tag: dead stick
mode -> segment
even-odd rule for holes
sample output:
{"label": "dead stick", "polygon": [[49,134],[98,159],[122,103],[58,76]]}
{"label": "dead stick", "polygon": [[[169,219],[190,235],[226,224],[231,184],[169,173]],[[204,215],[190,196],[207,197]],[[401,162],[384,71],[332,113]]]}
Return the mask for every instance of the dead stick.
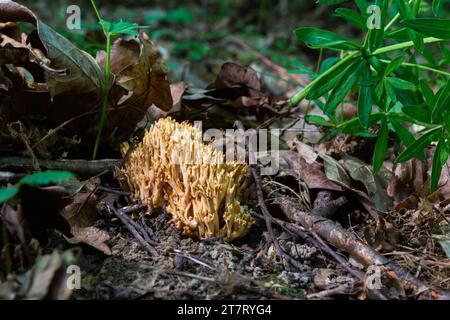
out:
{"label": "dead stick", "polygon": [[[38,160],[40,168],[50,170],[63,170],[72,172],[82,176],[94,176],[105,171],[111,171],[116,167],[120,167],[122,164],[122,160],[118,159],[88,160],[44,160]],[[6,169],[10,171],[16,171],[12,169],[22,171],[26,170],[29,171],[33,171],[33,163],[29,158],[21,157],[0,157],[0,169]]]}
{"label": "dead stick", "polygon": [[[334,251],[314,232],[309,230],[305,230],[303,227],[272,217],[272,222],[278,225],[289,233],[299,237],[306,241],[308,241],[315,246],[318,250],[322,250],[332,257],[339,263],[341,264],[344,269],[361,281],[365,281],[366,277],[365,273],[360,271],[353,268],[348,261]],[[378,290],[370,290],[370,291],[374,298],[381,300],[386,300],[387,298]],[[264,220],[264,217],[256,213],[252,213],[252,215],[260,219]]]}
{"label": "dead stick", "polygon": [[256,171],[256,168],[252,165],[250,167],[251,173],[255,182],[257,196],[258,206],[261,210],[264,216],[264,218],[271,242],[273,243],[275,251],[278,257],[283,261],[283,259],[290,263],[294,266],[301,270],[305,267],[302,264],[285,253],[281,247],[273,232],[271,217],[271,215],[265,203],[260,177]]}
{"label": "dead stick", "polygon": [[376,265],[377,266],[384,266],[388,271],[392,272],[400,279],[410,284],[416,293],[422,293],[428,290],[436,299],[450,299],[450,293],[436,289],[431,288],[421,281],[402,269],[356,238],[349,232],[339,225],[330,220],[321,217],[315,216],[302,210],[298,203],[292,199],[287,197],[282,197],[280,202],[280,206],[283,211],[290,220],[301,225],[307,229],[315,232],[325,240],[337,248],[344,250],[366,266]]}
{"label": "dead stick", "polygon": [[122,222],[133,235],[141,244],[151,256],[155,257],[159,255],[155,248],[150,245],[136,229],[127,219],[126,215],[122,210],[118,210],[109,204],[108,207]]}

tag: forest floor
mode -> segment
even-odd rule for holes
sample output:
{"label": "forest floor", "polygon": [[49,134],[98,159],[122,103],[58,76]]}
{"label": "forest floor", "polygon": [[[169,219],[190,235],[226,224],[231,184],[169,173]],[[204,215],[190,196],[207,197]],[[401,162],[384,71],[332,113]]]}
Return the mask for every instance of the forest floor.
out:
{"label": "forest floor", "polygon": [[[416,178],[413,168],[420,162],[410,162],[400,174],[394,170],[393,159],[388,159],[380,175],[372,172],[369,165],[375,139],[343,136],[319,142],[324,133],[323,129],[304,123],[302,114],[307,104],[300,105],[298,114],[285,116],[280,111],[258,106],[255,115],[240,101],[243,112],[235,112],[230,105],[241,98],[231,85],[225,96],[211,98],[227,61],[237,66],[231,77],[245,89],[256,90],[258,100],[279,101],[271,105],[277,108],[311,79],[306,69],[314,70],[318,53],[299,45],[291,34],[294,28],[309,25],[321,27],[335,23],[335,18],[311,4],[291,8],[308,14],[293,15],[282,6],[252,9],[243,4],[234,8],[213,8],[214,14],[208,15],[209,10],[195,3],[184,7],[160,8],[121,6],[106,7],[103,14],[152,26],[148,32],[169,70],[168,74],[175,112],[150,111],[146,115],[149,123],[168,114],[178,120],[203,120],[207,127],[229,128],[238,119],[247,127],[282,128],[283,136],[280,169],[277,175],[263,178],[261,186],[249,188],[246,203],[257,222],[245,237],[229,244],[219,239],[198,240],[185,236],[174,226],[165,210],[146,215],[143,208],[131,210],[126,224],[108,206],[114,204],[119,211],[132,205],[127,196],[116,192],[122,189],[109,164],[88,174],[77,166],[83,181],[66,187],[78,207],[67,209],[65,217],[73,231],[75,226],[94,232],[75,239],[59,227],[61,223],[51,215],[56,209],[40,197],[45,194],[60,201],[68,197],[51,190],[23,190],[21,196],[24,202],[1,206],[6,227],[1,230],[12,230],[17,237],[3,237],[3,259],[9,264],[0,264],[0,298],[25,297],[87,299],[293,299],[436,298],[447,297],[450,286],[450,263],[435,234],[436,226],[450,215],[450,182],[443,185],[438,193],[426,196],[413,192],[425,186],[426,178]],[[15,173],[1,184],[16,182],[25,175],[12,157],[29,157],[28,147],[45,138],[49,144],[33,150],[38,159],[88,159],[86,145],[78,147],[71,134],[63,129],[50,139],[45,134],[56,127],[40,119],[29,127],[28,144],[20,140],[20,134],[0,148],[5,156],[0,159],[0,171]],[[89,29],[79,33],[61,32],[80,48],[94,55],[102,46],[99,32]],[[71,264],[74,260],[81,270],[81,288],[67,294],[60,276],[62,266]],[[58,30],[64,30],[63,20],[52,14],[46,2],[33,1],[29,4],[38,16]],[[315,229],[321,221],[309,221],[305,213],[317,212],[322,207],[335,208],[321,216],[339,227],[331,230]],[[370,278],[362,259],[379,266],[386,275],[381,276],[382,288],[371,288]],[[33,211],[48,213],[42,225],[34,228],[17,222],[15,214],[28,221]],[[261,201],[266,203],[272,217],[283,221],[273,221],[273,229],[268,231],[266,217],[260,214]],[[101,149],[101,158],[121,158],[118,146],[114,149]],[[199,114],[192,111],[215,99],[221,107],[219,111],[206,108]],[[146,243],[156,250],[153,255],[130,230],[130,226],[141,233]],[[258,76],[256,82],[239,74],[242,70]],[[356,34],[353,29],[345,27],[335,31],[343,34]],[[333,242],[326,237],[336,231],[341,239]],[[33,240],[20,238],[20,232],[33,234]],[[357,112],[355,108],[348,108],[346,119]],[[300,207],[282,204],[293,199]],[[73,212],[84,217],[73,223]],[[94,15],[89,14],[89,23],[95,26]],[[259,187],[264,191],[264,199],[257,193]],[[97,211],[94,219],[89,209]],[[137,124],[140,131],[147,125]],[[238,12],[248,12],[243,18]],[[73,196],[75,189],[81,197]]]}

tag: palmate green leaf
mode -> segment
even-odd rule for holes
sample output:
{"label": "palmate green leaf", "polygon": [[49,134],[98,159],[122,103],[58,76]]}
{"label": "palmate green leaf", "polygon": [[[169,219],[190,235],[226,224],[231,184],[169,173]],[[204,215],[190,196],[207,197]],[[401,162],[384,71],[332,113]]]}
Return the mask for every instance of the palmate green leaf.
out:
{"label": "palmate green leaf", "polygon": [[104,20],[102,20],[103,27],[104,27],[106,32],[111,34],[114,35],[126,34],[133,35],[139,35],[139,28],[145,28],[145,26],[139,26],[138,24],[134,23],[124,22],[126,21],[121,20],[117,22],[112,22]]}
{"label": "palmate green leaf", "polygon": [[387,120],[386,118],[383,118],[380,129],[378,133],[378,136],[376,144],[374,150],[373,159],[372,163],[374,172],[378,172],[381,168],[383,163],[386,156],[388,142],[388,138],[389,132]]}
{"label": "palmate green leaf", "polygon": [[366,64],[363,68],[362,73],[362,81],[359,92],[358,103],[358,116],[361,124],[364,128],[368,128],[369,122],[369,118],[372,111],[372,94],[374,87],[370,82],[371,74],[370,65]]}
{"label": "palmate green leaf", "polygon": [[428,36],[430,36],[442,39],[450,39],[450,19],[425,18],[418,18],[416,19],[407,19],[402,21],[402,24],[413,30]]}
{"label": "palmate green leaf", "polygon": [[332,32],[326,30],[310,27],[303,27],[297,29],[294,31],[298,39],[304,42],[308,46],[314,48],[323,48],[343,50],[355,50],[361,48],[358,44],[344,37]]}
{"label": "palmate green leaf", "polygon": [[353,10],[345,8],[339,8],[335,10],[335,15],[342,18],[357,28],[363,30],[367,30],[367,26],[366,19],[359,13]]}
{"label": "palmate green leaf", "polygon": [[356,82],[360,79],[362,75],[361,72],[366,62],[362,59],[354,62],[346,71],[342,78],[336,86],[332,91],[324,107],[324,112],[329,118],[334,118],[334,112],[337,107],[343,100]]}
{"label": "palmate green leaf", "polygon": [[0,204],[7,201],[12,198],[17,194],[19,190],[17,186],[12,186],[14,187],[4,188],[0,188]]}
{"label": "palmate green leaf", "polygon": [[316,82],[312,87],[307,95],[307,99],[311,100],[320,98],[336,86],[345,73],[349,66],[353,64],[357,58],[354,58],[347,61],[338,66],[333,72],[326,75]]}
{"label": "palmate green leaf", "polygon": [[64,171],[44,171],[42,172],[38,172],[27,176],[21,179],[18,184],[24,184],[32,186],[36,186],[47,185],[53,183],[59,182],[73,178],[75,177],[72,173]]}
{"label": "palmate green leaf", "polygon": [[440,138],[434,154],[432,163],[431,184],[430,188],[433,193],[435,191],[439,182],[440,176],[441,176],[442,168],[448,160],[449,154],[449,149],[444,136],[441,136]]}
{"label": "palmate green leaf", "polygon": [[404,151],[396,158],[396,163],[404,162],[409,160],[421,153],[431,142],[435,141],[441,132],[441,127],[437,127],[429,130],[413,143]]}

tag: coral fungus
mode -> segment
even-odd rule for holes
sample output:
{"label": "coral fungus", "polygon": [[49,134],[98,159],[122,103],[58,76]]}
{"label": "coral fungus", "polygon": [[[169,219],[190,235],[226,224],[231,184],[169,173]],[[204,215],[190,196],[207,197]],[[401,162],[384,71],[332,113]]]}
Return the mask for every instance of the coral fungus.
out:
{"label": "coral fungus", "polygon": [[128,154],[125,158],[123,172],[135,199],[147,206],[150,212],[154,209],[163,207],[166,203],[166,210],[172,217],[173,223],[187,235],[201,238],[220,237],[229,242],[243,236],[247,233],[254,221],[250,215],[240,203],[243,192],[248,185],[248,165],[244,163],[232,162],[226,162],[223,153],[216,149],[210,144],[205,144],[202,140],[202,131],[186,122],[178,123],[169,117],[158,121],[146,132],[142,142],[128,152],[128,147],[124,145],[123,152]]}

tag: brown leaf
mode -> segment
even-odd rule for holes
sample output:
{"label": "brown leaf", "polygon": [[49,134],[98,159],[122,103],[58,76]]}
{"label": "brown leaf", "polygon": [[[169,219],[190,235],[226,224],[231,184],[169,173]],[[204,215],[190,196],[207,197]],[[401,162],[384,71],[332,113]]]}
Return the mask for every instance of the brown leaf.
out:
{"label": "brown leaf", "polygon": [[85,243],[101,251],[107,255],[111,255],[111,251],[106,242],[110,240],[110,237],[108,233],[93,226],[97,219],[98,212],[97,207],[98,201],[96,196],[90,193],[79,193],[74,196],[72,203],[68,205],[61,211],[61,215],[67,220],[70,225],[70,232],[74,235],[76,239]]}
{"label": "brown leaf", "polygon": [[[420,198],[426,198],[430,193],[430,186],[433,150],[426,150],[427,161],[422,161],[418,159],[413,159],[406,162],[394,165],[393,176],[387,189],[389,196],[394,199],[394,203],[399,203],[408,198],[409,196],[414,195]],[[444,165],[438,185],[437,193],[438,193],[445,199],[450,199],[450,170],[449,172],[450,161],[448,161],[446,165]]]}
{"label": "brown leaf", "polygon": [[72,252],[68,251],[62,253],[55,251],[50,255],[44,255],[37,258],[35,265],[27,274],[28,277],[27,282],[28,288],[25,295],[25,299],[36,300],[41,299],[64,300],[69,298],[72,292],[72,291],[67,284],[68,276],[69,276],[66,272],[67,266],[77,262]]}
{"label": "brown leaf", "polygon": [[[39,188],[23,186],[20,192],[23,208],[24,224],[29,230],[29,234],[43,243],[47,240],[46,230],[51,229],[57,229],[68,237],[75,236],[77,240],[85,243],[107,254],[112,254],[106,243],[110,238],[106,231],[103,231],[93,226],[97,220],[98,211],[97,208],[98,201],[96,196],[90,193],[78,193],[72,198],[64,187],[53,187]],[[18,219],[21,217],[17,215]]]}
{"label": "brown leaf", "polygon": [[261,97],[261,83],[255,71],[251,68],[246,68],[234,63],[225,63],[222,67],[220,72],[216,79],[215,84],[215,88],[218,92],[224,90],[228,89],[232,89],[237,92],[240,88],[240,95],[248,97]]}
{"label": "brown leaf", "polygon": [[336,183],[330,180],[325,174],[323,165],[317,161],[312,163],[308,163],[301,155],[296,152],[292,151],[293,152],[286,153],[284,157],[292,170],[297,174],[299,179],[305,182],[309,189],[314,189],[335,191],[342,192],[346,190],[343,187]]}
{"label": "brown leaf", "polygon": [[[110,130],[117,129],[116,137],[120,140],[127,138],[134,130],[137,124],[144,116],[151,105],[154,105],[160,109],[166,111],[170,110],[173,104],[170,88],[165,67],[162,63],[157,50],[144,32],[140,38],[125,39],[121,38],[115,41],[112,47],[111,60],[112,71],[116,78],[116,85],[126,92],[120,99],[117,106],[118,110],[111,111],[108,117],[108,121],[107,126]],[[105,66],[105,52],[97,54],[97,60],[101,65]],[[122,120],[127,118],[127,122]]]}

